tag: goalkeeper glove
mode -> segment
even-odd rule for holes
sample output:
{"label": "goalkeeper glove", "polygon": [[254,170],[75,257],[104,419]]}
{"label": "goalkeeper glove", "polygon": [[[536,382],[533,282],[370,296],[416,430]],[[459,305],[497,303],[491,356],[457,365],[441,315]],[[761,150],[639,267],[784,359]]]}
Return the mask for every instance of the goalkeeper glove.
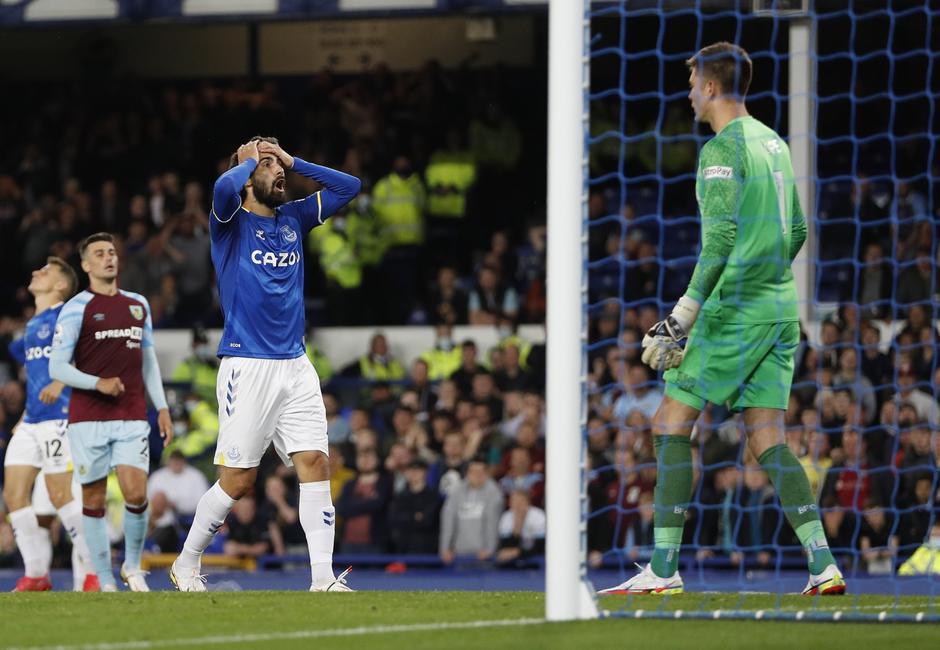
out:
{"label": "goalkeeper glove", "polygon": [[693,325],[700,309],[700,303],[684,295],[677,303],[670,315],[650,328],[644,337],[642,343],[643,350],[641,360],[655,370],[662,371],[677,367],[681,362],[684,356],[684,350],[681,343],[687,336]]}

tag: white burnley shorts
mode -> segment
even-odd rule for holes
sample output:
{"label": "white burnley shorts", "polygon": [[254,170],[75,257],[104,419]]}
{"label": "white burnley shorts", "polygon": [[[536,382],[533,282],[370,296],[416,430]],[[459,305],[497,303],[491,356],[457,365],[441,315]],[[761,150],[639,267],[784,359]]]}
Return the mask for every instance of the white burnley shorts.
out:
{"label": "white burnley shorts", "polygon": [[7,448],[4,461],[5,466],[21,465],[34,467],[50,474],[62,473],[72,471],[72,458],[67,431],[67,419],[30,423],[22,422],[16,428]]}
{"label": "white burnley shorts", "polygon": [[285,465],[293,465],[289,455],[302,451],[318,451],[328,454],[327,422],[318,375],[305,354],[293,359],[260,359],[236,357],[224,357],[221,362],[217,382],[220,428],[214,460],[215,464],[228,467],[253,468],[259,465],[264,453],[272,442]]}

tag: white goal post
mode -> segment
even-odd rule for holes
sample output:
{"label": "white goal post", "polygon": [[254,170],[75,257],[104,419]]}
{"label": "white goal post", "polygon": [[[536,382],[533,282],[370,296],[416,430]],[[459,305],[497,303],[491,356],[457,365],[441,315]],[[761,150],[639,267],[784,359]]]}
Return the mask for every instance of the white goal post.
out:
{"label": "white goal post", "polygon": [[585,141],[589,126],[588,100],[585,91],[588,82],[589,60],[586,35],[589,30],[589,0],[549,0],[548,176],[547,309],[547,365],[546,500],[547,522],[546,547],[546,618],[550,621],[597,618],[598,612],[592,588],[584,577],[586,514],[585,510],[582,439],[584,407],[586,323],[583,302],[586,289],[586,235],[585,228],[587,163]]}

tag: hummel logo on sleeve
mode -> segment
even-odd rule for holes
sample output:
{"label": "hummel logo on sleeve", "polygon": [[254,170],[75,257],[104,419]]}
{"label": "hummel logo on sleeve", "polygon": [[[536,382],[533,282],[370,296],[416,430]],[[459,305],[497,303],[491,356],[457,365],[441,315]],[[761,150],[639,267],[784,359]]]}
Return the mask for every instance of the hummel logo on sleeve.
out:
{"label": "hummel logo on sleeve", "polygon": [[725,166],[710,166],[703,169],[703,179],[708,180],[713,178],[728,179],[733,178],[733,168]]}

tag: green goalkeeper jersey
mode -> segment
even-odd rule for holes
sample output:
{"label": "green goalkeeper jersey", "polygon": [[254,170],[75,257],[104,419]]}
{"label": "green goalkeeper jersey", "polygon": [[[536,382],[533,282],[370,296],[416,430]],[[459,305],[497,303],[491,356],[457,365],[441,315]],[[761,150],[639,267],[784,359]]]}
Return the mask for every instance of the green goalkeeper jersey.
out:
{"label": "green goalkeeper jersey", "polygon": [[696,195],[701,215],[702,249],[686,294],[703,304],[703,312],[724,321],[743,323],[765,323],[798,320],[798,300],[791,264],[806,238],[806,225],[795,188],[789,147],[774,131],[753,117],[747,116],[732,120],[702,148],[697,174]]}

